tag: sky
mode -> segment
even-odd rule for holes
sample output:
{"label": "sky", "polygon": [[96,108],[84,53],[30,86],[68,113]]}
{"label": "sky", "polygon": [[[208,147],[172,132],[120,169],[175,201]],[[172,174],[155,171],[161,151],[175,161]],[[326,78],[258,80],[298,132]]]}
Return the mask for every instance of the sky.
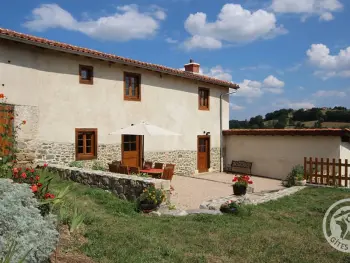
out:
{"label": "sky", "polygon": [[79,1],[65,0],[50,2],[39,0],[13,0],[7,2],[0,10],[0,27],[51,39],[143,61],[181,69],[191,58],[202,66],[200,73],[239,84],[241,88],[234,94],[230,95],[230,118],[242,120],[283,108],[304,108],[344,106],[350,108],[350,36],[349,32],[350,18],[350,0],[242,0],[238,1],[218,0],[103,0],[96,1],[90,0]]}

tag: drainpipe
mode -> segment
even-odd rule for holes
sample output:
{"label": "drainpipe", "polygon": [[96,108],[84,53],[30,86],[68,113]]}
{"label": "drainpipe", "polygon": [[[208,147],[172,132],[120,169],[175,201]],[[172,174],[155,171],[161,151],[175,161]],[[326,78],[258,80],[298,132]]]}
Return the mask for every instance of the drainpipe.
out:
{"label": "drainpipe", "polygon": [[224,171],[223,170],[223,142],[222,125],[222,97],[226,95],[228,95],[236,93],[236,90],[226,93],[221,93],[220,96],[220,172]]}

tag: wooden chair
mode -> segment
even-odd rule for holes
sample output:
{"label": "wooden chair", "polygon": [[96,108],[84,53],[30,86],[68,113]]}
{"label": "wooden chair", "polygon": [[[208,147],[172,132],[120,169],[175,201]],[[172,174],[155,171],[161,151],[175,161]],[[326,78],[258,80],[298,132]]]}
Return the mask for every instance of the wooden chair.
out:
{"label": "wooden chair", "polygon": [[139,167],[129,167],[129,173],[130,175],[134,174],[135,175],[139,175],[140,174],[140,170]]}
{"label": "wooden chair", "polygon": [[129,172],[128,166],[122,165],[119,167],[119,171],[117,171],[121,174],[127,174],[128,176]]}
{"label": "wooden chair", "polygon": [[172,169],[172,173],[171,177],[173,177],[175,168],[175,164],[166,164],[165,168],[171,168]]}
{"label": "wooden chair", "polygon": [[170,167],[165,167],[165,168],[161,177],[161,179],[165,180],[169,180],[171,181],[173,177],[174,172],[172,171],[174,170]]}
{"label": "wooden chair", "polygon": [[163,163],[155,163],[154,168],[155,169],[163,169]]}
{"label": "wooden chair", "polygon": [[115,164],[112,163],[107,165],[109,166],[109,171],[111,172],[118,173],[119,166]]}
{"label": "wooden chair", "polygon": [[145,161],[143,168],[146,169],[152,168],[153,164],[153,162],[149,161]]}

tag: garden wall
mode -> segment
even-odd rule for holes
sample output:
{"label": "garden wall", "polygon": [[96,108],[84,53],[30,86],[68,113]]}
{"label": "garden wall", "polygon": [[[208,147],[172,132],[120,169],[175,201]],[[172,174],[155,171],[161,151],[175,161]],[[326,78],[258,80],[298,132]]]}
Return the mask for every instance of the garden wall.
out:
{"label": "garden wall", "polygon": [[[92,170],[82,169],[73,167],[69,167],[57,165],[49,165],[48,168],[50,172],[57,173],[62,179],[71,180],[76,182],[94,187],[96,187],[110,191],[118,197],[125,200],[134,201],[139,197],[143,190],[152,184],[154,184],[156,188],[160,188],[164,190],[168,193],[170,192],[170,181],[158,179],[150,178],[146,178],[130,175],[126,175],[113,173],[109,172]],[[167,194],[167,198],[171,195]]]}

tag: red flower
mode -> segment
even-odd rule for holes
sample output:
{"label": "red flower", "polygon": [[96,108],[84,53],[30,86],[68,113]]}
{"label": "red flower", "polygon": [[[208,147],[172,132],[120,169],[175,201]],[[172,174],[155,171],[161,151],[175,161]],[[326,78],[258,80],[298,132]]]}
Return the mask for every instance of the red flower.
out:
{"label": "red flower", "polygon": [[13,173],[16,174],[17,174],[19,170],[17,168],[13,168]]}
{"label": "red flower", "polygon": [[34,193],[38,191],[38,189],[37,185],[32,185],[31,188],[32,192]]}
{"label": "red flower", "polygon": [[40,178],[37,174],[37,176],[35,176],[35,180],[38,181],[40,180]]}
{"label": "red flower", "polygon": [[21,166],[19,169],[18,167],[18,171],[21,171],[22,170]]}
{"label": "red flower", "polygon": [[234,182],[238,181],[238,177],[234,177],[232,181]]}
{"label": "red flower", "polygon": [[26,171],[29,171],[29,168],[27,166]]}
{"label": "red flower", "polygon": [[45,168],[49,165],[46,163],[42,166]]}
{"label": "red flower", "polygon": [[248,184],[253,184],[253,182],[254,181],[250,180],[249,179]]}
{"label": "red flower", "polygon": [[23,120],[22,123],[24,126],[26,124],[26,120]]}
{"label": "red flower", "polygon": [[55,198],[55,195],[50,193],[46,193],[44,196],[45,199],[50,199],[48,198],[53,199]]}
{"label": "red flower", "polygon": [[29,171],[32,173],[36,172],[35,171],[33,168]]}
{"label": "red flower", "polygon": [[30,180],[32,183],[34,179],[31,177],[30,176]]}
{"label": "red flower", "polygon": [[42,183],[37,183],[37,185],[39,188],[42,187]]}
{"label": "red flower", "polygon": [[3,93],[0,93],[0,97],[1,99],[5,97]]}
{"label": "red flower", "polygon": [[22,178],[25,179],[27,178],[27,176],[25,172],[24,171],[21,175]]}

